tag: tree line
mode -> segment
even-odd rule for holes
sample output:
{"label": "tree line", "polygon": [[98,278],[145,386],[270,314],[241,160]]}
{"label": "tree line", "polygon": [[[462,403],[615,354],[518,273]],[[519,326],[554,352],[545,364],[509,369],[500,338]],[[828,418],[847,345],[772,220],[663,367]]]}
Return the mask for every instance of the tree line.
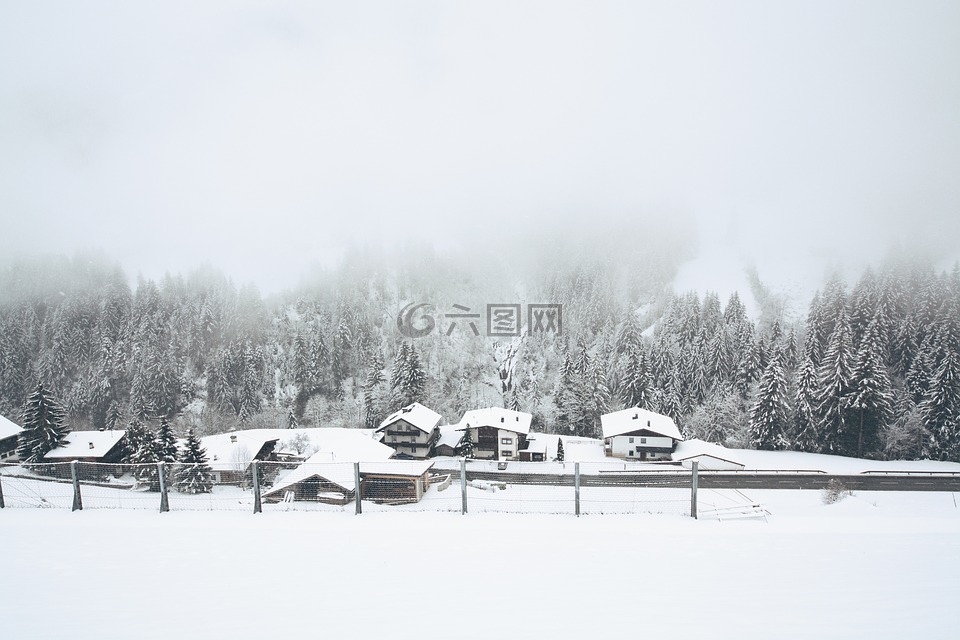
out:
{"label": "tree line", "polygon": [[[535,429],[551,433],[599,437],[601,414],[634,405],[670,415],[687,435],[732,446],[811,451],[880,458],[960,460],[960,329],[960,269],[940,273],[930,267],[892,261],[864,272],[851,286],[837,276],[824,284],[800,319],[785,317],[775,299],[759,299],[759,313],[750,313],[737,293],[722,301],[717,294],[673,293],[669,286],[678,263],[645,264],[579,260],[525,273],[522,288],[498,289],[501,279],[435,254],[427,259],[388,260],[350,259],[295,289],[265,298],[253,287],[239,287],[211,268],[155,280],[140,278],[132,288],[124,271],[104,260],[61,258],[18,262],[0,271],[0,414],[19,417],[39,382],[61,400],[67,422],[74,428],[170,428],[204,434],[240,427],[374,426],[398,407],[419,400],[454,422],[468,409],[494,404],[533,413]],[[564,305],[563,332],[496,339],[474,335],[466,325],[448,327],[442,311],[459,302],[483,313],[483,301],[502,301],[512,295],[523,301],[548,301]],[[397,331],[396,313],[412,300],[431,303],[439,328],[423,338],[406,338]]]}

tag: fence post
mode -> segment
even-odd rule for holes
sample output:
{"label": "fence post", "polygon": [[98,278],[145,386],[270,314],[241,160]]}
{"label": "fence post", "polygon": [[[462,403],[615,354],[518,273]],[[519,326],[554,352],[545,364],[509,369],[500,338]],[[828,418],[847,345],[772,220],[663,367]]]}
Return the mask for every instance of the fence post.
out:
{"label": "fence post", "polygon": [[462,515],[467,513],[467,490],[466,467],[466,457],[461,458],[460,473],[461,496],[462,502],[462,506],[461,513]]}
{"label": "fence post", "polygon": [[575,513],[578,518],[580,515],[580,463],[575,461]]}
{"label": "fence post", "polygon": [[261,513],[262,509],[261,494],[259,461],[255,459],[252,463],[252,474],[254,498],[253,513]]}
{"label": "fence post", "polygon": [[0,466],[0,509],[5,508],[5,504],[4,500],[2,484],[2,466]]}
{"label": "fence post", "polygon": [[168,495],[164,462],[159,462],[158,465],[160,496],[160,513],[169,512]]}
{"label": "fence post", "polygon": [[691,486],[691,517],[697,520],[698,516],[697,500],[698,480],[698,461],[692,461]]}
{"label": "fence post", "polygon": [[82,502],[78,470],[78,461],[75,460],[70,463],[74,495],[73,498],[72,511],[82,510]]}
{"label": "fence post", "polygon": [[362,502],[362,494],[360,472],[360,463],[355,461],[354,466],[355,496],[355,515],[358,515],[362,513],[361,500]]}

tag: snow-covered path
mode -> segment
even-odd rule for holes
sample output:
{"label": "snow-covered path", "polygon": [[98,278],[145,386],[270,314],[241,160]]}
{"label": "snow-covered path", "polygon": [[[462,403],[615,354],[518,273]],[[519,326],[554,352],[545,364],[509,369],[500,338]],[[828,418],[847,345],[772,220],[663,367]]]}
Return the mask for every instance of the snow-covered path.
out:
{"label": "snow-covered path", "polygon": [[716,522],[669,516],[572,516],[426,513],[375,513],[358,516],[336,513],[230,513],[19,510],[0,510],[0,536],[7,550],[0,604],[3,636],[83,639],[195,637],[218,638],[310,637],[337,638],[539,638],[701,636],[740,638],[876,638],[945,637],[954,633],[960,588],[960,513],[951,494],[858,494],[833,505],[823,505],[817,492],[770,492],[754,495],[773,512],[768,521]]}

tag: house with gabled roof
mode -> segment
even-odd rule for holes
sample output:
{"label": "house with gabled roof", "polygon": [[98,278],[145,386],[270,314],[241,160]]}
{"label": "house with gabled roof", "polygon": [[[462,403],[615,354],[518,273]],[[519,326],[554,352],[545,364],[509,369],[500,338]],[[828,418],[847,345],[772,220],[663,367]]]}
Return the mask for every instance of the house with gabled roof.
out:
{"label": "house with gabled roof", "polygon": [[[377,441],[371,430],[336,427],[319,427],[298,429],[254,429],[233,431],[201,438],[201,445],[206,451],[209,465],[218,484],[240,483],[249,481],[252,474],[251,468],[252,462],[302,461],[304,457],[315,456],[318,460],[348,462],[364,460],[383,460],[395,455],[393,450]],[[308,453],[302,456],[286,449],[297,436],[304,439]],[[260,467],[268,479],[279,470],[279,464],[271,464]]]}
{"label": "house with gabled roof", "polygon": [[74,461],[112,464],[120,463],[123,452],[122,442],[126,432],[122,430],[106,430],[104,431],[72,431],[68,433],[60,445],[47,452],[43,458],[43,462],[70,462]]}
{"label": "house with gabled roof", "polygon": [[441,425],[439,429],[440,434],[434,448],[434,456],[455,457],[458,453],[459,447],[464,435],[464,431],[460,429],[458,425]]}
{"label": "house with gabled roof", "polygon": [[526,448],[526,441],[531,428],[532,414],[497,407],[489,407],[465,412],[457,428],[469,433],[474,446],[474,458],[503,461],[518,460],[520,451]]}
{"label": "house with gabled roof", "polygon": [[684,440],[674,421],[668,416],[638,408],[632,408],[602,415],[601,417],[605,454],[612,457],[643,461],[670,460],[678,442]]}
{"label": "house with gabled roof", "polygon": [[0,414],[0,462],[11,463],[18,461],[17,452],[18,436],[24,430],[19,426]]}
{"label": "house with gabled roof", "polygon": [[395,412],[382,421],[376,432],[381,434],[381,442],[393,448],[396,452],[396,457],[405,458],[424,459],[433,455],[433,449],[439,438],[439,424],[441,420],[441,415],[415,401]]}
{"label": "house with gabled roof", "polygon": [[261,461],[271,460],[281,435],[279,429],[249,429],[200,437],[201,446],[205,450],[215,484],[242,484],[248,480],[251,474],[250,466],[254,460]]}

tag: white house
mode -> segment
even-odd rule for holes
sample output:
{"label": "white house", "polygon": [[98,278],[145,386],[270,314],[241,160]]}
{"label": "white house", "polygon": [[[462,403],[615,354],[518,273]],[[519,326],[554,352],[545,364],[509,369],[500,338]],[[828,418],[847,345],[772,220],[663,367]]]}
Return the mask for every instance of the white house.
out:
{"label": "white house", "polygon": [[669,460],[678,442],[683,439],[675,423],[670,417],[639,408],[632,408],[603,415],[601,419],[605,452],[606,456],[644,461]]}
{"label": "white house", "polygon": [[735,452],[720,445],[696,439],[692,439],[678,444],[672,456],[673,461],[680,462],[685,468],[691,468],[694,461],[698,461],[698,470],[742,470],[746,465]]}
{"label": "white house", "polygon": [[438,426],[441,418],[439,414],[419,403],[415,402],[390,415],[384,420],[376,431],[382,435],[381,441],[395,450],[398,457],[405,458],[426,458],[432,455],[433,449],[439,438],[439,431]]}
{"label": "white house", "polygon": [[506,461],[519,459],[519,452],[526,448],[526,441],[530,430],[532,414],[497,407],[469,410],[464,414],[457,428],[468,432],[474,445],[474,457],[478,459],[493,459]]}

